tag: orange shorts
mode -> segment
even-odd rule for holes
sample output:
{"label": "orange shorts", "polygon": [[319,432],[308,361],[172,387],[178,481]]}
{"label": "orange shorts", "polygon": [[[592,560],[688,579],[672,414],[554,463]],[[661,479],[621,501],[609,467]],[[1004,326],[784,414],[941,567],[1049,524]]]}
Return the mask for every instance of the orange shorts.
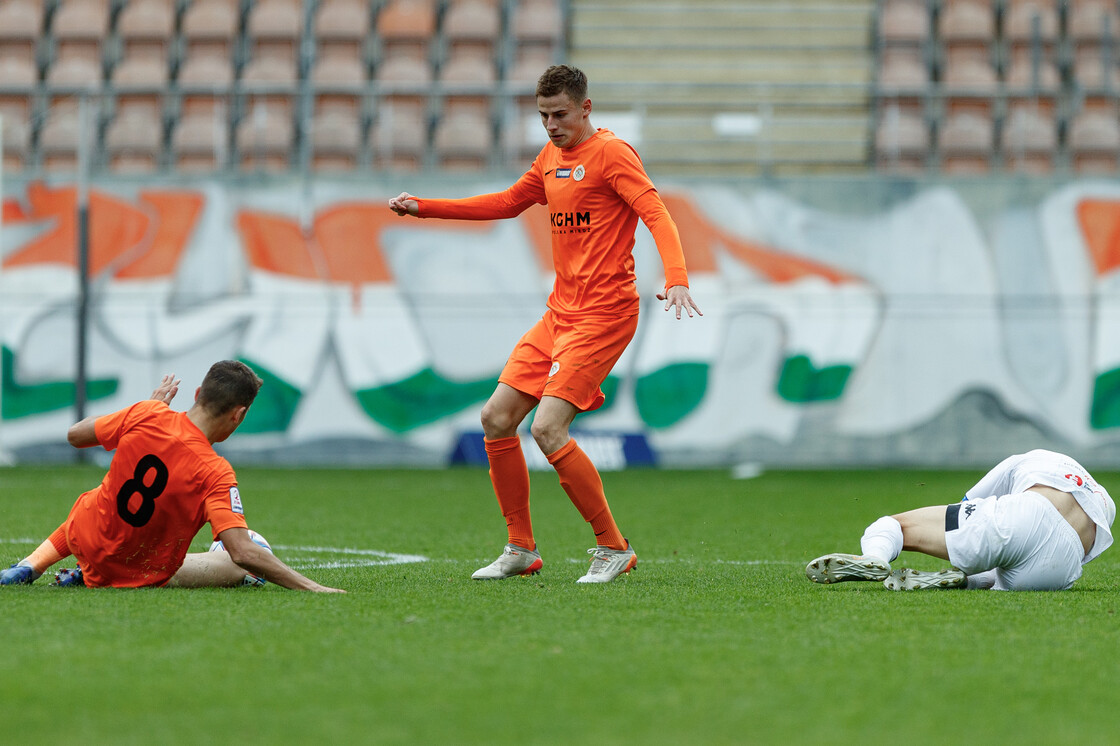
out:
{"label": "orange shorts", "polygon": [[544,395],[566,400],[583,412],[600,408],[605,399],[600,387],[634,336],[638,321],[638,314],[627,317],[561,318],[550,310],[518,341],[498,380],[539,400]]}

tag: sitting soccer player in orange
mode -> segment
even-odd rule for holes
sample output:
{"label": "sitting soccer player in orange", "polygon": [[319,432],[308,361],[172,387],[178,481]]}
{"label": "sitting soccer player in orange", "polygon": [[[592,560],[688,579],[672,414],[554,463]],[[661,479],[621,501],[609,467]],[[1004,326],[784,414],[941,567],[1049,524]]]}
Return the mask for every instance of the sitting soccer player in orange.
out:
{"label": "sitting soccer player in orange", "polygon": [[498,386],[481,413],[492,483],[508,529],[508,543],[499,559],[474,573],[474,579],[499,579],[538,572],[543,564],[534,539],[529,512],[529,474],[516,430],[535,407],[531,434],[559,475],[560,483],[585,520],[590,523],[597,538],[589,570],[578,583],[607,583],[636,566],[636,554],[615,523],[596,467],[568,433],[576,414],[600,407],[605,399],[600,387],[635,333],[640,302],[635,283],[633,249],[639,217],[652,233],[665,270],[665,289],[656,296],[679,317],[701,312],[690,296],[683,251],[677,229],[634,149],[610,131],[592,127],[586,75],[578,69],[561,64],[547,69],[539,79],[536,91],[539,114],[550,139],[527,172],[504,192],[461,199],[421,199],[405,192],[389,201],[389,208],[401,216],[480,220],[512,218],[535,204],[548,204],[556,279],[544,317],[519,341],[500,375]]}
{"label": "sitting soccer player in orange", "polygon": [[[185,413],[174,412],[168,406],[178,391],[179,381],[165,375],[150,399],[102,417],[88,417],[70,427],[67,441],[78,449],[98,445],[117,452],[100,486],[78,497],[66,521],[29,556],[0,574],[0,585],[30,584],[57,562],[73,554],[79,567],[56,574],[56,585],[84,584],[93,587],[200,587],[241,585],[247,573],[290,589],[324,592],[345,592],[311,581],[250,540],[234,471],[228,462],[214,451],[213,444],[227,439],[244,419],[263,381],[244,363],[222,360],[211,367],[196,392],[194,405]],[[191,541],[206,522],[227,551],[187,553]]]}

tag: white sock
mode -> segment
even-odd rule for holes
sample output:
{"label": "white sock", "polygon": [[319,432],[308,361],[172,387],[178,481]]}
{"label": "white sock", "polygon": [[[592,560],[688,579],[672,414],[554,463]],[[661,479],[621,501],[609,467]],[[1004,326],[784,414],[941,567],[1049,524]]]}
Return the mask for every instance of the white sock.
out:
{"label": "white sock", "polygon": [[903,533],[900,523],[894,518],[890,516],[885,516],[880,518],[867,527],[861,539],[861,547],[863,556],[880,560],[889,563],[898,557],[903,548]]}

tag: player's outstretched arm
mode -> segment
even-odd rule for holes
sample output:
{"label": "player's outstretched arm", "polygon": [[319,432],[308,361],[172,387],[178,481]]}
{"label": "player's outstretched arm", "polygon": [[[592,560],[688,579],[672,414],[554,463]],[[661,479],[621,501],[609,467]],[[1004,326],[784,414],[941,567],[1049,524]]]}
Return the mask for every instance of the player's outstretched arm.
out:
{"label": "player's outstretched arm", "polygon": [[230,528],[220,533],[218,537],[235,564],[252,574],[286,588],[316,592],[345,593],[344,590],[324,586],[306,577],[289,567],[272,554],[266,551],[252,541],[247,530],[243,528]]}
{"label": "player's outstretched arm", "polygon": [[406,192],[402,192],[400,195],[389,200],[389,208],[399,216],[411,215],[414,216],[418,215],[418,203],[416,197]]}
{"label": "player's outstretched arm", "polygon": [[668,311],[671,307],[675,307],[677,320],[682,318],[682,307],[687,313],[688,317],[693,317],[695,311],[696,315],[703,316],[702,312],[691,296],[689,290],[686,286],[678,285],[669,288],[657,294],[657,299],[666,301],[664,310]]}

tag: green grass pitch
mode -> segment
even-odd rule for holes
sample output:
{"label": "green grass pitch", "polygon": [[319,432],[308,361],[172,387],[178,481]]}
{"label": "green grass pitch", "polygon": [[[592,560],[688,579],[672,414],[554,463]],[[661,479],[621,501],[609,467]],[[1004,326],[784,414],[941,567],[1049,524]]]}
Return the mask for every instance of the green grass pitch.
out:
{"label": "green grass pitch", "polygon": [[[733,480],[726,472],[637,470],[603,475],[615,515],[640,556],[633,574],[607,586],[579,586],[592,535],[549,472],[532,475],[535,528],[546,566],[538,577],[481,583],[469,575],[500,552],[505,530],[484,471],[284,470],[241,468],[239,476],[249,524],[270,539],[279,555],[324,583],[346,588],[347,596],[300,594],[269,585],[261,589],[101,591],[51,588],[43,578],[33,586],[0,588],[2,743],[165,744],[898,744],[1077,744],[1114,742],[1120,643],[1120,550],[1114,548],[1092,564],[1072,591],[1052,594],[943,591],[891,593],[878,584],[813,585],[803,575],[805,562],[828,551],[857,551],[862,527],[881,514],[958,499],[981,472],[891,471],[769,472],[753,480]],[[0,560],[7,564],[24,555],[62,520],[76,495],[101,479],[94,467],[0,469]],[[388,565],[385,553],[423,555],[424,562]],[[913,567],[937,568],[938,560],[909,555]],[[1102,483],[1120,490],[1120,475],[1100,473]],[[206,528],[194,546],[202,551],[211,541]]]}

